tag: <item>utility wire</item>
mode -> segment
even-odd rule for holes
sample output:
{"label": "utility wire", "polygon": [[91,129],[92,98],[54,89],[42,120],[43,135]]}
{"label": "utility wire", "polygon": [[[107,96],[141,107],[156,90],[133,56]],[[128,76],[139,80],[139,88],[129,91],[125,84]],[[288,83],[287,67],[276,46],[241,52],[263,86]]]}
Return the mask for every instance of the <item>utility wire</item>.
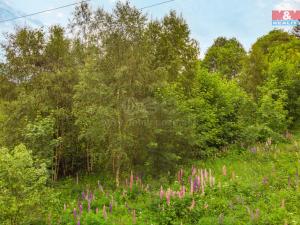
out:
{"label": "utility wire", "polygon": [[161,2],[151,5],[140,8],[140,10],[142,10],[153,7],[168,3],[175,1],[176,0],[167,0],[169,1],[165,1]]}
{"label": "utility wire", "polygon": [[58,7],[54,8],[41,11],[30,14],[29,14],[22,16],[11,18],[12,19],[1,20],[0,23],[11,21],[19,19],[28,17],[39,14],[48,12],[64,8],[79,4],[90,1],[91,0],[85,0],[83,1],[74,3]]}
{"label": "utility wire", "polygon": [[[74,3],[62,6],[55,8],[45,10],[22,16],[12,18],[4,20],[1,20],[0,23],[8,22],[11,21],[23,18],[29,17],[35,15],[44,13],[60,9],[68,7],[79,4],[90,1],[92,0],[85,0],[83,1]],[[171,2],[176,1],[174,0],[167,0],[169,1],[165,1],[161,2],[151,5],[140,8],[140,10],[142,10],[153,7],[157,6]]]}

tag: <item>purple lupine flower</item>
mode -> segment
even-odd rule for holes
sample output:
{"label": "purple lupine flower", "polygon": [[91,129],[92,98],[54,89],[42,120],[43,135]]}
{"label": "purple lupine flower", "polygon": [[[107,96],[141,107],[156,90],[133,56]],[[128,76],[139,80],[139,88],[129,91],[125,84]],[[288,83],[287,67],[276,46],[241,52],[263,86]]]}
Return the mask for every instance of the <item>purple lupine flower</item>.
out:
{"label": "purple lupine flower", "polygon": [[82,191],[82,197],[83,201],[85,198],[85,193],[86,192]]}
{"label": "purple lupine flower", "polygon": [[78,220],[77,225],[80,225],[80,220]]}
{"label": "purple lupine flower", "polygon": [[193,188],[194,192],[197,192],[198,188],[198,182],[196,177],[193,183]]}
{"label": "purple lupine flower", "polygon": [[110,213],[112,213],[112,203],[110,203],[109,208]]}
{"label": "purple lupine flower", "polygon": [[201,186],[201,181],[200,176],[196,176],[196,180],[198,188]]}
{"label": "purple lupine flower", "polygon": [[74,219],[76,219],[77,215],[77,212],[75,207],[73,210]]}
{"label": "purple lupine flower", "polygon": [[90,192],[88,200],[91,200],[89,201],[93,200],[93,194],[94,193]]}
{"label": "purple lupine flower", "polygon": [[82,202],[81,204],[80,202],[79,207],[80,214],[82,214],[83,208]]}

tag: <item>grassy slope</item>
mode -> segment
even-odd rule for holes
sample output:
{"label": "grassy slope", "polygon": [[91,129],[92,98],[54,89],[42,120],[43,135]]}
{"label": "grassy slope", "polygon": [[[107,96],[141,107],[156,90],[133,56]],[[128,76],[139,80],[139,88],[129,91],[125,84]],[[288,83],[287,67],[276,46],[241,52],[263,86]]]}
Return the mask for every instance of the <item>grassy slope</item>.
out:
{"label": "grassy slope", "polygon": [[[297,130],[291,144],[282,144],[278,146],[272,146],[271,150],[267,151],[261,147],[257,153],[245,152],[239,154],[233,153],[224,157],[208,161],[195,163],[197,168],[210,168],[216,178],[216,185],[212,188],[206,187],[204,196],[199,193],[192,195],[187,193],[185,199],[171,198],[170,206],[166,205],[166,200],[160,201],[159,196],[159,186],[163,185],[165,190],[169,187],[173,190],[179,190],[180,186],[177,180],[170,184],[156,181],[156,185],[151,185],[148,192],[142,191],[141,187],[135,186],[133,191],[127,190],[126,194],[123,194],[123,189],[113,191],[104,184],[106,194],[101,193],[97,188],[95,176],[77,186],[72,184],[72,188],[68,183],[62,185],[67,188],[64,195],[71,206],[63,214],[63,221],[69,221],[64,224],[77,224],[72,215],[72,210],[77,204],[77,197],[82,190],[84,186],[88,186],[96,196],[91,205],[91,210],[95,211],[98,206],[99,214],[87,213],[87,200],[83,204],[84,212],[80,219],[81,224],[133,224],[134,209],[137,216],[137,224],[231,224],[300,224],[300,195],[297,175],[300,165],[300,130]],[[104,204],[108,207],[112,200],[114,204],[112,214],[107,210],[108,218],[104,221],[102,214],[102,208]],[[189,192],[190,186],[188,180],[191,169],[187,168],[185,172],[185,185]],[[222,175],[224,164],[226,168],[227,176]],[[193,209],[189,209],[192,204],[192,198],[196,201]]]}

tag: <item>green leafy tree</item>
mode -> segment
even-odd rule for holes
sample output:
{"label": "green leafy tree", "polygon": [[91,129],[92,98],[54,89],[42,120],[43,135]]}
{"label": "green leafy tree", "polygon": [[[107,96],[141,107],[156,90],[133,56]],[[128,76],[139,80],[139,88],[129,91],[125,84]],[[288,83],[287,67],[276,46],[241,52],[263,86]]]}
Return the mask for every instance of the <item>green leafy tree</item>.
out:
{"label": "green leafy tree", "polygon": [[53,195],[50,189],[46,187],[48,176],[45,164],[40,164],[36,161],[34,161],[31,154],[24,145],[19,145],[10,152],[7,148],[0,148],[0,218],[1,224],[10,224],[12,225],[42,223],[47,215],[50,211],[46,211],[56,202],[51,199]]}
{"label": "green leafy tree", "polygon": [[228,39],[224,37],[220,37],[215,40],[213,45],[208,49],[205,55],[203,62],[203,66],[207,68],[211,72],[217,72],[221,73],[224,77],[228,79],[232,79],[236,77],[241,71],[243,66],[243,62],[246,56],[246,52],[241,44],[234,38]]}

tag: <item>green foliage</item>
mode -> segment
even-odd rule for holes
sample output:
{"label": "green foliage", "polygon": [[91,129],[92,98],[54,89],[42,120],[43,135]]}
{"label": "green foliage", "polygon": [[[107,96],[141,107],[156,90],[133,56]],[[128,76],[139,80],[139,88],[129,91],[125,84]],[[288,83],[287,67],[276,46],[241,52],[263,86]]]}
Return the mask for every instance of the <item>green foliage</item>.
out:
{"label": "green foliage", "polygon": [[[275,30],[257,40],[248,55],[236,38],[217,38],[207,52],[203,61],[199,60],[198,42],[191,38],[188,23],[173,10],[160,20],[150,20],[146,14],[127,3],[118,2],[113,10],[108,12],[103,9],[93,10],[86,2],[76,7],[69,25],[71,33],[61,26],[53,26],[48,29],[19,28],[9,35],[2,46],[5,53],[5,61],[0,64],[0,145],[7,147],[0,150],[0,223],[11,224],[67,224],[129,224],[162,224],[281,224],[299,221],[298,195],[296,191],[296,180],[288,185],[280,180],[287,180],[287,176],[295,175],[294,167],[285,165],[298,161],[298,156],[289,152],[276,159],[278,151],[270,144],[286,140],[295,141],[288,131],[300,115],[300,41],[296,36],[280,30]],[[173,198],[170,205],[159,199],[157,190],[161,184],[178,190],[181,185],[172,179],[178,167],[203,158],[209,161],[200,162],[205,168],[208,164],[217,171],[221,171],[220,162],[229,165],[244,178],[230,179],[228,175],[217,175],[223,188],[211,187],[203,194],[188,195],[181,199]],[[60,178],[66,178],[63,200],[66,202],[64,213],[59,213],[64,204],[56,205],[52,191],[46,184],[61,185],[54,182]],[[121,180],[132,171],[150,180],[154,177],[161,179],[150,186],[140,183],[140,179],[131,177],[132,189]],[[97,178],[90,176],[87,188],[81,179],[85,173],[99,173],[108,193],[95,185]],[[112,202],[116,203],[106,219],[101,212],[104,205],[108,207]],[[82,191],[96,194],[94,199],[78,198]],[[81,202],[85,210],[74,218],[73,211]],[[237,153],[241,154],[232,159],[215,159],[225,153],[233,155]],[[282,198],[287,200],[286,207],[278,207]],[[268,175],[268,186],[260,181]],[[189,176],[184,176],[184,182],[189,186]],[[33,153],[29,152],[21,143],[25,143]],[[260,216],[254,215],[256,209],[260,209]],[[67,176],[76,176],[76,186],[72,178]],[[216,160],[216,164],[210,163],[210,159]],[[272,166],[285,167],[276,170]],[[299,149],[299,144],[296,140],[295,147]],[[253,153],[245,152],[248,147]],[[194,198],[197,203],[191,207]],[[261,149],[269,151],[261,154]],[[90,202],[90,212],[86,210]]]}
{"label": "green foliage", "polygon": [[211,72],[218,72],[228,79],[232,79],[236,77],[241,71],[243,66],[243,62],[246,56],[246,52],[240,43],[235,38],[227,39],[223,37],[220,37],[215,40],[213,45],[208,49],[205,55],[203,62],[203,66],[207,68]]}
{"label": "green foliage", "polygon": [[10,152],[7,148],[2,148],[0,151],[0,204],[0,220],[1,224],[34,224],[38,221],[43,221],[48,213],[51,213],[48,210],[55,201],[51,198],[53,195],[50,189],[45,186],[48,178],[47,172],[45,164],[39,164],[33,160],[31,154],[24,145],[19,145]]}

